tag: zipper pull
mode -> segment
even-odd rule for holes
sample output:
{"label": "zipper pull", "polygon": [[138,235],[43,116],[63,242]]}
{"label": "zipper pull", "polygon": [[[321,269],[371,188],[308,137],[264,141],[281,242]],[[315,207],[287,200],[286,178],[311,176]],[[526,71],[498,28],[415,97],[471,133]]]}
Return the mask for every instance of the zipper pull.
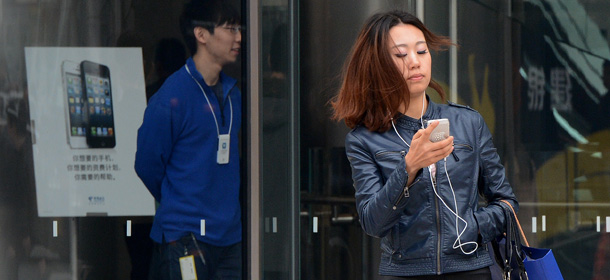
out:
{"label": "zipper pull", "polygon": [[407,198],[410,196],[409,191],[409,187],[407,186],[405,186],[403,191],[404,197],[408,197]]}
{"label": "zipper pull", "polygon": [[460,160],[457,156],[453,150],[451,153],[453,157],[456,162],[459,162]]}
{"label": "zipper pull", "polygon": [[393,256],[396,251],[397,250],[393,250],[390,255],[390,256],[389,260],[388,265],[391,265],[392,263]]}

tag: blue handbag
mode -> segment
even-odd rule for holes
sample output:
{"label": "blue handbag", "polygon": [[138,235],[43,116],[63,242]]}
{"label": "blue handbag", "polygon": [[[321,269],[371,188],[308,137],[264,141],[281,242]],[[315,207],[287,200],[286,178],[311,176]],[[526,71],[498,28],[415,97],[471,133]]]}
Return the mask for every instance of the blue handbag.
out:
{"label": "blue handbag", "polygon": [[492,242],[495,257],[502,271],[502,280],[514,279],[529,280],[564,280],[551,249],[547,249],[530,247],[528,243],[512,205],[503,199],[501,205],[503,207],[506,223],[506,235],[501,240]]}

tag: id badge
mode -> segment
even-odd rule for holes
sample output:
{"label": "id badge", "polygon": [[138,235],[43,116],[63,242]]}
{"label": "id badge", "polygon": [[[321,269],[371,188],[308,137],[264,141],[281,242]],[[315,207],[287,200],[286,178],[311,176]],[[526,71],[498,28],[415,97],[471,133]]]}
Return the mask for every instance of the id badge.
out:
{"label": "id badge", "polygon": [[218,136],[219,140],[218,142],[217,159],[217,163],[220,164],[225,164],[229,163],[229,155],[230,139],[230,135],[228,134],[222,134]]}
{"label": "id badge", "polygon": [[184,280],[197,280],[197,278],[194,259],[193,255],[183,257],[179,258],[180,267],[182,278]]}

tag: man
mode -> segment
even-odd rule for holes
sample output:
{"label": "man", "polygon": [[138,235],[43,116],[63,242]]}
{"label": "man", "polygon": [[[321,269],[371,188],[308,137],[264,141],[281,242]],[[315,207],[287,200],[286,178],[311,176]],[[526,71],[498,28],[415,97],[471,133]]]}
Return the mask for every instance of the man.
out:
{"label": "man", "polygon": [[151,265],[151,276],[163,279],[241,279],[241,223],[239,199],[240,178],[238,147],[238,134],[241,122],[241,95],[235,80],[222,72],[223,66],[235,62],[240,50],[241,39],[239,13],[223,1],[194,0],[186,5],[181,20],[181,25],[187,45],[192,54],[184,66],[168,78],[150,100],[144,115],[143,123],[138,132],[135,170],[155,199],[159,202],[150,236],[156,244]]}

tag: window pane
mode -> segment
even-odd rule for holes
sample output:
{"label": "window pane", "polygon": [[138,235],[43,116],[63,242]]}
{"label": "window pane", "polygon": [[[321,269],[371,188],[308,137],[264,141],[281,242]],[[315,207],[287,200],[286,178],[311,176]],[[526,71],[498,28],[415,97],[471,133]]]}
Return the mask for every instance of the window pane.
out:
{"label": "window pane", "polygon": [[[147,100],[174,71],[183,66],[188,55],[178,24],[184,1],[52,1],[0,0],[0,190],[0,279],[147,279],[152,243],[149,236],[156,203],[133,170],[136,130],[141,123]],[[81,70],[83,60],[96,62],[92,75],[85,78],[69,71],[68,60],[76,63],[70,70]],[[82,114],[89,109],[100,122],[94,130],[84,129]],[[227,74],[241,81],[241,65],[239,61],[226,70]],[[97,82],[86,89],[96,96],[84,100],[82,84]],[[88,131],[102,138],[95,142],[84,141]],[[242,2],[235,0],[233,4],[239,9]],[[93,105],[84,108],[84,102]]]}

